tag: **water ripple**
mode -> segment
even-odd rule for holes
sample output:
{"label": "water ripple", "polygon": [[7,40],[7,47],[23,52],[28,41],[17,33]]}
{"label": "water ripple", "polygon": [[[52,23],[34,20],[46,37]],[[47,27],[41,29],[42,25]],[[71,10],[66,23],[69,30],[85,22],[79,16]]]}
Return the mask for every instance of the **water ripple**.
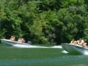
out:
{"label": "water ripple", "polygon": [[[81,62],[79,63],[84,62],[88,62],[88,56],[73,56],[75,57],[71,56],[68,56],[68,57],[54,58],[40,59],[19,59],[7,60],[9,59],[5,60],[0,60],[0,66],[7,65],[13,65],[26,64],[30,64],[43,63],[48,63],[46,62],[51,63],[53,62],[56,63],[66,62],[64,63],[68,62],[66,63],[70,62],[74,63],[77,62]],[[83,62],[83,60],[84,60],[84,61]]]}

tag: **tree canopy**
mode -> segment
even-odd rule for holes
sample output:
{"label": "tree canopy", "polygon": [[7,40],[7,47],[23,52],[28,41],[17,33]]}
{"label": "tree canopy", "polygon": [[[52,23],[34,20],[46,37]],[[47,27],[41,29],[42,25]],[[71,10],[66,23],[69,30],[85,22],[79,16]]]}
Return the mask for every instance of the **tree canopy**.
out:
{"label": "tree canopy", "polygon": [[77,39],[82,38],[87,42],[88,42],[88,5],[87,0],[0,0],[0,38],[8,38],[12,35],[16,36],[16,40],[17,39],[20,37],[26,38],[25,39],[26,41],[30,40],[35,44],[58,44],[66,42],[70,42],[73,38],[77,40]]}

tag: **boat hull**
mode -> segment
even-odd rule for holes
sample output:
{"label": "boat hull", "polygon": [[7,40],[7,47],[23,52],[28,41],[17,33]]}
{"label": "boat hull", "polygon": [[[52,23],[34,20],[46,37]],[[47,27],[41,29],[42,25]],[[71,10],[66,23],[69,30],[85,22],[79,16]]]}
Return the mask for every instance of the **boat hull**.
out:
{"label": "boat hull", "polygon": [[11,46],[16,43],[14,42],[16,41],[12,41],[7,39],[1,39],[1,43]]}
{"label": "boat hull", "polygon": [[78,46],[72,45],[68,43],[63,43],[61,44],[63,49],[69,53],[74,54],[79,54],[88,55],[88,49],[81,46]]}
{"label": "boat hull", "polygon": [[20,45],[25,44],[30,45],[26,43],[21,43],[17,41],[13,41],[6,39],[1,39],[1,42],[4,44],[11,46],[18,44]]}
{"label": "boat hull", "polygon": [[32,45],[28,43],[20,43],[17,41],[13,41],[6,39],[1,39],[1,41],[3,44],[15,47],[20,48],[49,48],[47,47],[35,45]]}

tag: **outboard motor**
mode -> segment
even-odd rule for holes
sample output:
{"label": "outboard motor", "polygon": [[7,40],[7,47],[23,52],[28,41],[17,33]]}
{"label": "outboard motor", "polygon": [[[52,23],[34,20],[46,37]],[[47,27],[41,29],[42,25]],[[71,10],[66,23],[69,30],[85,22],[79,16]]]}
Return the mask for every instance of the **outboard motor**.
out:
{"label": "outboard motor", "polygon": [[30,41],[26,42],[29,44],[32,44],[32,42]]}

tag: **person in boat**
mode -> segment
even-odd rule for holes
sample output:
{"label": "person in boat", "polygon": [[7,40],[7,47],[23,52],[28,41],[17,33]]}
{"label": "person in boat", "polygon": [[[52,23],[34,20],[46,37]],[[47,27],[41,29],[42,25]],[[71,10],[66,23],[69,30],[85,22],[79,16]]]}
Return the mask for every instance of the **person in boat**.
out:
{"label": "person in boat", "polygon": [[18,41],[18,42],[23,43],[25,43],[25,40],[23,38],[19,38]]}
{"label": "person in boat", "polygon": [[81,39],[77,40],[78,44],[81,45],[84,43],[84,40],[80,38]]}
{"label": "person in boat", "polygon": [[72,39],[70,43],[71,44],[77,44],[77,40],[76,42],[75,39]]}
{"label": "person in boat", "polygon": [[77,42],[78,42],[78,45],[85,47],[87,47],[87,43],[85,42],[84,41],[81,37]]}
{"label": "person in boat", "polygon": [[87,43],[84,42],[82,45],[83,47],[87,48]]}
{"label": "person in boat", "polygon": [[10,40],[15,41],[15,36],[11,36],[10,39]]}
{"label": "person in boat", "polygon": [[23,37],[22,39],[22,43],[25,43],[25,41]]}

